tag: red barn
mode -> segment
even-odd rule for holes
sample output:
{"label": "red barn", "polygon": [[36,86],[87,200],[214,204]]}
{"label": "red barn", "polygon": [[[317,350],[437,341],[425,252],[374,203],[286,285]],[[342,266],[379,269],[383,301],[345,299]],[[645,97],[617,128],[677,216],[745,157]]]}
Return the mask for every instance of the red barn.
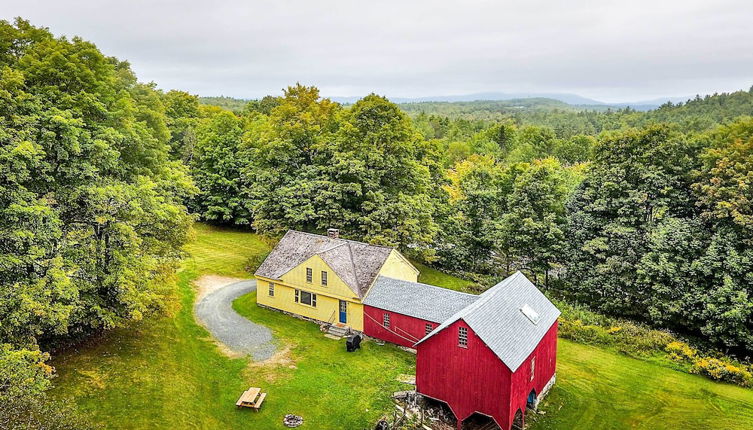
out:
{"label": "red barn", "polygon": [[522,428],[526,406],[535,406],[555,381],[558,309],[521,273],[517,272],[479,296],[471,303],[450,317],[417,344],[417,359],[416,382],[417,391],[424,396],[445,402],[456,415],[459,430],[467,418],[479,414],[492,418],[501,429]]}
{"label": "red barn", "polygon": [[380,276],[374,283],[363,301],[364,309],[364,333],[369,336],[407,347],[413,348],[417,342],[459,311],[477,300],[479,296],[455,291],[425,284],[401,280]]}

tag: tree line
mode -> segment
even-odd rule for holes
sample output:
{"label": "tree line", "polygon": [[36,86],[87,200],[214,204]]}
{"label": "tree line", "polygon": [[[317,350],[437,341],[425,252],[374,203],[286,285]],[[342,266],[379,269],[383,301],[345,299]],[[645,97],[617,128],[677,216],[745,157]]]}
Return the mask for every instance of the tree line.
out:
{"label": "tree line", "polygon": [[[19,19],[12,23],[0,21],[0,405],[0,427],[41,419],[54,413],[41,399],[50,383],[49,350],[156,313],[170,300],[170,286],[193,220],[251,228],[275,236],[290,228],[317,232],[339,227],[347,237],[401,248],[408,256],[452,271],[498,276],[521,269],[555,294],[596,310],[699,336],[743,354],[753,349],[753,237],[752,182],[753,119],[736,115],[748,113],[746,92],[721,95],[647,112],[528,112],[529,118],[552,118],[558,125],[507,118],[488,120],[454,118],[433,114],[411,116],[385,98],[372,94],[346,107],[322,97],[316,88],[295,84],[279,95],[251,101],[233,111],[200,103],[199,97],[180,91],[163,91],[139,82],[127,63],[104,55],[94,45],[78,38],[66,39]],[[75,418],[54,411],[57,428],[82,428]]]}
{"label": "tree line", "polygon": [[645,113],[645,125],[560,138],[550,127],[502,121],[488,124],[428,115],[411,120],[397,105],[373,94],[346,108],[319,96],[315,87],[291,86],[264,111],[252,103],[240,116],[223,110],[201,122],[191,172],[200,191],[192,201],[192,209],[206,221],[251,226],[261,232],[277,234],[289,228],[316,232],[333,226],[360,240],[400,247],[413,257],[455,271],[502,275],[521,268],[560,296],[608,314],[629,317],[707,339],[712,343],[743,354],[753,348],[751,185],[753,121],[749,116],[725,121],[700,132],[676,122],[656,122],[649,118],[677,109],[681,118],[692,104],[714,105],[713,97]]}

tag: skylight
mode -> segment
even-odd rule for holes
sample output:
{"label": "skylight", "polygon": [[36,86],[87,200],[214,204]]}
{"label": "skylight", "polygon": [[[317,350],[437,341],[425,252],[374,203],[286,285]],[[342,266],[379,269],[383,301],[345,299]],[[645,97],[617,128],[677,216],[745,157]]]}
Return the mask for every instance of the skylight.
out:
{"label": "skylight", "polygon": [[540,318],[539,314],[527,304],[524,304],[520,309],[520,310],[533,324],[537,324]]}

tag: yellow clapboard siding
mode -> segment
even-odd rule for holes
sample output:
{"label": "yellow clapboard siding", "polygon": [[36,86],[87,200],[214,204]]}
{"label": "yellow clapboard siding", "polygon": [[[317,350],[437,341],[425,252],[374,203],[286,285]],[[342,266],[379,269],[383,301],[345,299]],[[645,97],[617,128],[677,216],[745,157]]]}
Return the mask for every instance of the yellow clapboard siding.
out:
{"label": "yellow clapboard siding", "polygon": [[[352,290],[326,263],[320,256],[314,255],[302,263],[281,276],[279,281],[257,276],[258,284],[257,303],[262,305],[325,322],[339,322],[339,308],[341,300],[347,302],[347,319],[346,324],[355,330],[363,331],[363,307],[357,293]],[[407,281],[417,282],[419,271],[404,257],[396,250],[392,250],[377,274]],[[295,289],[302,291],[306,291],[317,295],[317,303],[316,307],[295,302]],[[269,283],[275,283],[274,297],[269,295]],[[307,281],[306,268],[312,269],[312,276],[311,283]],[[322,271],[327,271],[327,285],[322,284]]]}
{"label": "yellow clapboard siding", "polygon": [[396,250],[392,250],[378,274],[388,277],[417,283],[419,272],[411,263]]}
{"label": "yellow clapboard siding", "polygon": [[[342,297],[332,296],[323,293],[319,290],[310,289],[305,286],[297,288],[257,276],[257,303],[266,306],[325,322],[330,321],[339,322],[339,302],[344,299],[347,303],[347,319],[346,324],[355,330],[363,331],[363,309],[360,301]],[[315,307],[295,302],[295,289],[317,294],[317,306]],[[274,296],[269,295],[269,282],[275,283]]]}

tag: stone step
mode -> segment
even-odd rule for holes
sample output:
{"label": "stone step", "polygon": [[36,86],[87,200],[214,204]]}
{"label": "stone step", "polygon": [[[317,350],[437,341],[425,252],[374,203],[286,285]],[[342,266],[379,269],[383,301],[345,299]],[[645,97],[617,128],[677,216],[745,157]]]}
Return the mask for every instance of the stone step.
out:
{"label": "stone step", "polygon": [[350,328],[346,326],[342,327],[335,325],[330,325],[327,332],[328,333],[332,335],[342,337],[347,335]]}

